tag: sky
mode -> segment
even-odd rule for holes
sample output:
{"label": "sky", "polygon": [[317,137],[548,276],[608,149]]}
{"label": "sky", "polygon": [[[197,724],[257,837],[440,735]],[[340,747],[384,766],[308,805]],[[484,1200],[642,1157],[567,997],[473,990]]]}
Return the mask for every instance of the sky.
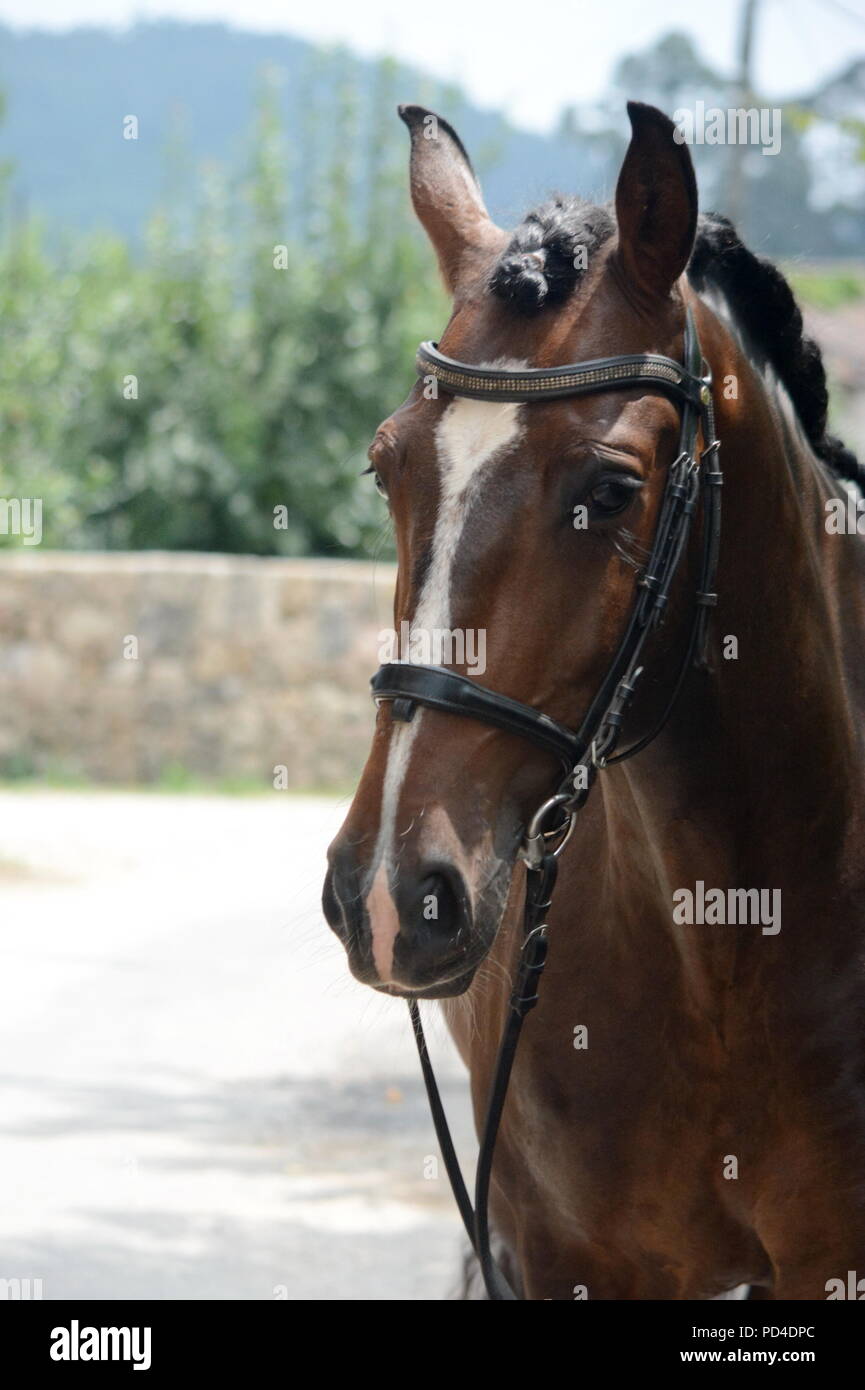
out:
{"label": "sky", "polygon": [[[675,27],[692,33],[704,57],[723,69],[733,70],[742,0],[501,0],[326,0],[316,5],[280,0],[0,0],[0,20],[16,27],[62,30],[84,23],[120,29],[140,19],[168,18],[191,21],[220,21],[251,30],[286,33],[324,42],[344,42],[363,55],[392,54],[445,80],[459,82],[477,104],[503,110],[515,123],[541,131],[550,127],[567,104],[592,100],[601,92],[617,59]],[[855,58],[865,56],[865,0],[758,0],[755,73],[758,89],[773,98],[805,91]]]}

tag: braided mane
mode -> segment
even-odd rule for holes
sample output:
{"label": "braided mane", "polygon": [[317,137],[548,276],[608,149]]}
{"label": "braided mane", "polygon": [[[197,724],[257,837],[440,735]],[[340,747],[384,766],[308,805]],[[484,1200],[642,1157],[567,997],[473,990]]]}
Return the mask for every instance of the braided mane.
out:
{"label": "braided mane", "polygon": [[[825,367],[819,345],[804,333],[802,315],[789,283],[776,265],[745,247],[729,220],[716,213],[701,217],[687,274],[696,291],[715,288],[722,294],[761,364],[770,364],[787,391],[815,454],[839,477],[853,481],[865,490],[865,467],[841,441],[827,432],[828,396]],[[609,207],[596,206],[575,197],[556,196],[527,215],[497,262],[490,277],[489,290],[522,314],[532,314],[565,301],[578,287],[584,273],[583,264],[616,233],[615,217]]]}

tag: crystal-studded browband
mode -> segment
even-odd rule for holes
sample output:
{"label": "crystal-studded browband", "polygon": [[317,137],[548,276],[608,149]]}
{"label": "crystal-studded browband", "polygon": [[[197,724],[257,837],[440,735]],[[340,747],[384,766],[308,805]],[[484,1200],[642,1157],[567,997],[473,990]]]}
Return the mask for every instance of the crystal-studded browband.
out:
{"label": "crystal-studded browband", "polygon": [[439,352],[435,342],[423,342],[417,351],[416,369],[420,377],[433,377],[448,393],[477,399],[512,402],[552,399],[603,389],[628,388],[650,383],[680,401],[699,407],[705,405],[709,394],[709,380],[693,375],[680,363],[658,354],[638,354],[596,359],[556,367],[513,370],[479,367],[452,359]]}

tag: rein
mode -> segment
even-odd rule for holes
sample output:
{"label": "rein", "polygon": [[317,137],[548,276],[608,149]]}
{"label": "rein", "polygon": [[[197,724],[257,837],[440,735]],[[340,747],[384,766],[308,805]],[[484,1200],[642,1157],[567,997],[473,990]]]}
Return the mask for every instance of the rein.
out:
{"label": "rein", "polygon": [[[722,473],[719,465],[710,372],[702,354],[690,307],[686,311],[683,364],[657,354],[625,355],[550,368],[509,371],[471,366],[446,357],[431,343],[422,343],[417,356],[418,374],[434,377],[449,394],[503,402],[525,402],[642,386],[669,395],[682,410],[678,453],[668,471],[649,558],[638,580],[634,604],[608,671],[579,728],[574,732],[537,709],[486,688],[444,667],[403,662],[384,664],[370,682],[375,702],[392,701],[392,719],[410,722],[418,705],[472,718],[529,740],[558,758],[564,772],[557,791],[540,806],[529,822],[519,854],[527,868],[522,947],[494,1070],[477,1165],[473,1206],[464,1181],[428,1053],[417,1000],[409,1000],[409,1009],[433,1122],[456,1203],[492,1301],[519,1299],[491,1253],[488,1213],[489,1190],[496,1141],[522,1025],[536,1002],[547,950],[546,918],[556,880],[558,861],[600,770],[642,752],[667,724],[691,664],[705,666],[709,610],[717,604],[715,586],[720,542]],[[624,719],[643,669],[639,658],[650,633],[661,623],[700,499],[703,509],[701,559],[689,639],[667,706],[650,733],[616,754]],[[704,448],[696,450],[700,431]]]}

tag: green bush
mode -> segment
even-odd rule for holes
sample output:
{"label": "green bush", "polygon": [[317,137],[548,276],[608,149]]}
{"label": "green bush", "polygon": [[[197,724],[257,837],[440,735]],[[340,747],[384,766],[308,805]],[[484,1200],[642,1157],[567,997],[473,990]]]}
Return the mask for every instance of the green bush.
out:
{"label": "green bush", "polygon": [[[43,545],[64,548],[171,548],[266,554],[369,554],[384,532],[384,507],[367,480],[358,482],[369,440],[380,418],[403,398],[412,383],[414,347],[440,327],[445,313],[431,254],[415,226],[406,191],[407,140],[394,115],[391,66],[383,62],[373,104],[361,121],[350,81],[343,82],[336,110],[327,111],[328,139],[318,138],[324,117],[310,104],[310,130],[297,133],[304,164],[290,176],[291,151],[283,143],[274,91],[266,83],[259,104],[248,174],[229,189],[216,169],[204,172],[195,224],[180,228],[165,209],[153,218],[143,247],[133,249],[109,234],[59,246],[33,221],[7,223],[0,255],[0,405],[3,495],[43,499]],[[19,538],[0,536],[0,544],[21,544]]]}

